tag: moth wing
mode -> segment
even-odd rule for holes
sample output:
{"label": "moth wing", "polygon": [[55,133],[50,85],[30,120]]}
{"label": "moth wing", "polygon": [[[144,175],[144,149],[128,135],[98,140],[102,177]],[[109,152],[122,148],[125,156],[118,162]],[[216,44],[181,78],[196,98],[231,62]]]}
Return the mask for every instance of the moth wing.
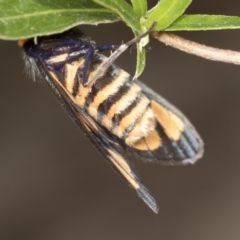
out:
{"label": "moth wing", "polygon": [[122,148],[122,143],[117,141],[119,140],[110,133],[107,132],[101,127],[83,110],[71,100],[71,98],[67,92],[56,81],[56,79],[52,79],[48,77],[46,79],[49,85],[54,92],[61,104],[64,108],[69,114],[74,121],[86,135],[94,145],[101,154],[120,176],[122,176],[127,183],[133,188],[137,191],[137,193],[142,200],[156,213],[158,212],[158,207],[156,202],[149,192],[141,182],[135,171],[133,167],[127,160],[125,156],[125,149]]}
{"label": "moth wing", "polygon": [[128,152],[135,156],[137,158],[147,162],[154,162],[171,165],[177,165],[192,164],[202,157],[204,150],[204,145],[202,139],[187,118],[176,108],[166,100],[144,84],[139,81],[135,82],[141,87],[142,91],[151,101],[151,107],[157,119],[156,129],[149,137],[140,141],[136,144],[128,148]]}
{"label": "moth wing", "polygon": [[84,123],[82,127],[85,127],[84,131],[88,137],[102,155],[118,174],[123,177],[126,182],[134,189],[138,192],[137,193],[142,200],[156,213],[158,212],[158,207],[156,202],[149,192],[141,182],[133,166],[127,160],[124,152],[121,146],[116,142],[111,141],[110,138],[106,137],[105,133],[103,131],[89,116],[85,115],[79,115],[80,124]]}

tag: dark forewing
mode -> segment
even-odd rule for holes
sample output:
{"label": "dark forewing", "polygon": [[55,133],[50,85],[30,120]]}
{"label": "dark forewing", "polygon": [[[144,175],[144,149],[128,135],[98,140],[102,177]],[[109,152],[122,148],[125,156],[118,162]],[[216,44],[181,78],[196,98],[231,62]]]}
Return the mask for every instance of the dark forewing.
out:
{"label": "dark forewing", "polygon": [[[156,202],[149,192],[141,182],[134,169],[132,165],[126,160],[125,153],[122,148],[120,144],[111,140],[106,135],[107,133],[92,120],[88,115],[80,114],[79,119],[78,125],[85,125],[81,127],[91,141],[102,155],[118,174],[123,177],[126,182],[134,189],[138,192],[137,193],[142,200],[156,213],[158,212],[158,207]],[[78,112],[75,113],[78,115]]]}
{"label": "dark forewing", "polygon": [[132,165],[126,160],[125,153],[124,149],[121,147],[122,143],[117,141],[117,138],[112,138],[111,133],[107,132],[93,120],[83,109],[78,106],[71,100],[71,96],[69,94],[62,85],[57,82],[57,79],[53,79],[52,77],[45,73],[45,78],[51,88],[64,108],[69,114],[74,121],[81,129],[91,141],[97,149],[107,161],[115,170],[119,175],[123,177],[126,182],[133,188],[137,191],[137,193],[142,200],[156,213],[158,212],[158,208],[157,204],[155,200],[141,182],[134,169]]}

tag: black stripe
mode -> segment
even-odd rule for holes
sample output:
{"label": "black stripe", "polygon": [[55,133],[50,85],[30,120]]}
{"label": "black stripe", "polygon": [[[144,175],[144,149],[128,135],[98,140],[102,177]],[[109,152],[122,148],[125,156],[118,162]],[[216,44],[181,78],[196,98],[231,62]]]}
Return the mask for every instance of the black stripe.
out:
{"label": "black stripe", "polygon": [[64,86],[66,86],[65,75],[66,75],[66,71],[65,64],[62,64],[61,67],[60,67],[56,69],[55,68],[53,65],[47,64],[47,66],[48,70],[54,73],[58,79],[62,84]]}
{"label": "black stripe", "polygon": [[[84,62],[77,70],[76,74],[74,78],[74,82],[72,90],[72,96],[75,97],[76,97],[79,91],[79,87],[81,82],[82,84],[83,74]],[[100,65],[102,61],[100,59],[96,58],[95,58],[92,63],[90,67],[90,71],[93,71],[96,67],[96,66]],[[64,63],[66,64],[71,64],[73,62],[80,61],[81,58],[77,58],[70,61]],[[65,73],[66,75],[65,71],[64,74],[64,75],[66,79]],[[66,83],[64,83],[65,85],[66,87]],[[65,70],[65,67],[64,68]],[[65,79],[64,80],[65,82]]]}
{"label": "black stripe", "polygon": [[125,140],[128,136],[131,131],[132,131],[135,126],[141,119],[141,118],[145,112],[149,107],[150,105],[150,101],[148,105],[146,105],[145,111],[144,109],[143,114],[138,117],[135,121],[135,122],[128,126],[125,130],[123,134],[123,137],[121,137]]}
{"label": "black stripe", "polygon": [[[49,64],[47,65],[50,70],[52,68],[54,73],[55,73],[57,77],[64,86],[66,87],[66,80],[68,72],[67,71],[66,65],[69,64],[71,65],[73,62],[80,61],[80,58],[77,59],[64,61],[64,62],[55,63],[53,64]],[[77,71],[74,80],[73,88],[72,90],[72,94],[74,97],[76,96],[78,92],[79,84],[81,78],[82,66],[80,66]]]}
{"label": "black stripe", "polygon": [[119,101],[131,88],[130,81],[130,77],[126,77],[128,78],[124,84],[125,85],[120,86],[117,92],[112,95],[111,95],[100,104],[98,108],[98,116],[97,118],[100,123],[106,114],[107,115],[108,112],[112,105]]}
{"label": "black stripe", "polygon": [[[58,78],[65,87],[66,85],[66,74],[68,74],[66,70],[66,65],[68,64],[72,64],[74,62],[79,61],[82,59],[80,58],[69,59],[69,54],[67,58],[65,61],[62,61],[54,63],[46,62],[48,69],[52,70],[56,74]],[[55,56],[51,56],[48,60],[52,57],[56,57],[57,55]],[[80,69],[83,67],[78,68]]]}
{"label": "black stripe", "polygon": [[184,152],[185,156],[185,158],[192,158],[197,154],[198,150],[192,143],[191,139],[189,137],[186,133],[186,131],[184,131],[181,135],[179,140],[178,143],[180,147],[181,145],[181,150]]}
{"label": "black stripe", "polygon": [[78,93],[79,89],[80,82],[82,78],[83,74],[83,66],[81,66],[77,71],[76,75],[75,75],[73,87],[72,92],[73,97],[76,97]]}
{"label": "black stripe", "polygon": [[115,113],[113,117],[112,118],[112,130],[119,125],[120,121],[131,112],[131,110],[135,108],[143,97],[145,96],[140,92],[140,93],[134,101],[126,108],[121,112],[116,114]]}
{"label": "black stripe", "polygon": [[104,73],[104,75],[100,77],[92,87],[91,90],[86,98],[85,105],[86,110],[94,100],[95,97],[98,93],[100,91],[106,86],[115,80],[119,75],[120,69],[115,67],[116,66],[110,66],[108,70]]}

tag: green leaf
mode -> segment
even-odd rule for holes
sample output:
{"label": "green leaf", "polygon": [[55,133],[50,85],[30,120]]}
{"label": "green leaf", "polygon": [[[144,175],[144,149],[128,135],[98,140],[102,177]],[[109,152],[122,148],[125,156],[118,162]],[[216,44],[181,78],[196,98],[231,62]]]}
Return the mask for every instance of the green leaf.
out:
{"label": "green leaf", "polygon": [[211,15],[184,15],[180,17],[164,31],[177,31],[188,30],[192,31],[207,30],[213,30],[234,29],[239,29],[240,27],[240,17],[232,16]]}
{"label": "green leaf", "polygon": [[147,18],[144,24],[145,26],[150,27],[156,20],[157,24],[153,30],[158,31],[166,28],[175,21],[178,17],[182,15],[191,2],[191,0],[161,0],[157,5],[146,14],[146,18]]}
{"label": "green leaf", "polygon": [[[137,36],[142,33],[142,29],[140,24],[140,20],[138,14],[136,14],[130,5],[124,0],[95,0],[93,1],[111,10],[120,16],[123,21],[130,27],[131,27],[135,35],[136,36]],[[135,77],[137,77],[143,72],[145,65],[145,50],[140,48],[138,43],[137,54],[137,63],[136,68]]]}
{"label": "green leaf", "polygon": [[[146,62],[146,53],[145,48],[142,47],[140,43],[137,43],[137,51],[136,68],[134,78],[135,79],[136,79],[141,75],[145,68]],[[136,36],[136,33],[135,34]]]}
{"label": "green leaf", "polygon": [[138,48],[137,55],[137,62],[135,74],[134,78],[138,78],[142,73],[144,70],[146,63],[146,52],[144,48],[143,48],[140,50],[138,45],[140,44],[137,44],[137,50]]}
{"label": "green leaf", "polygon": [[26,0],[22,1],[16,0],[0,0],[0,38],[4,39],[13,40],[21,38],[27,38],[35,36],[46,35],[61,32],[80,24],[95,24],[113,22],[121,20],[118,16],[110,10],[102,7],[89,0],[88,1],[82,0],[53,0],[49,1],[45,0]]}
{"label": "green leaf", "polygon": [[119,15],[124,22],[138,35],[141,33],[141,29],[140,22],[138,15],[134,12],[133,8],[124,0],[93,0],[93,1],[106,8]]}
{"label": "green leaf", "polygon": [[147,1],[145,0],[131,0],[133,7],[134,10],[140,17],[144,15],[147,11]]}

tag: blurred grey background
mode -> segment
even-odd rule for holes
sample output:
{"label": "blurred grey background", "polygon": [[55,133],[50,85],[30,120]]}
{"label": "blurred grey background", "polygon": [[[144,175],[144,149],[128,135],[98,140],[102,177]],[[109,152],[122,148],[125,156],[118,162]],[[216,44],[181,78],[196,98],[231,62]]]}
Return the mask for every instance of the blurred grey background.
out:
{"label": "blurred grey background", "polygon": [[[240,66],[210,61],[182,53],[152,39],[151,44],[152,49],[147,56],[147,67],[140,79],[181,109],[195,125],[205,141],[206,151],[204,156],[195,166],[173,167],[142,163],[136,159],[134,163],[144,184],[149,188],[158,202],[160,209],[158,216],[154,214],[121,179],[117,176],[60,106],[46,84],[42,83],[33,83],[23,72],[24,66],[20,52],[16,42],[0,41],[0,76],[1,80],[0,95],[1,104],[0,135],[0,239],[7,240],[56,240],[94,239],[103,240],[137,239],[192,240],[231,240],[240,239],[240,104]],[[240,51],[240,29],[231,31],[187,32],[177,34],[186,38],[212,46]],[[117,44],[132,38],[131,32],[123,23],[96,26],[82,26],[83,31],[97,41],[98,45],[110,42]],[[213,14],[240,15],[240,2],[236,0],[223,1],[211,0],[193,1],[187,12]],[[135,65],[135,51],[124,53],[116,63],[134,75]],[[150,6],[158,1],[149,1]]]}

